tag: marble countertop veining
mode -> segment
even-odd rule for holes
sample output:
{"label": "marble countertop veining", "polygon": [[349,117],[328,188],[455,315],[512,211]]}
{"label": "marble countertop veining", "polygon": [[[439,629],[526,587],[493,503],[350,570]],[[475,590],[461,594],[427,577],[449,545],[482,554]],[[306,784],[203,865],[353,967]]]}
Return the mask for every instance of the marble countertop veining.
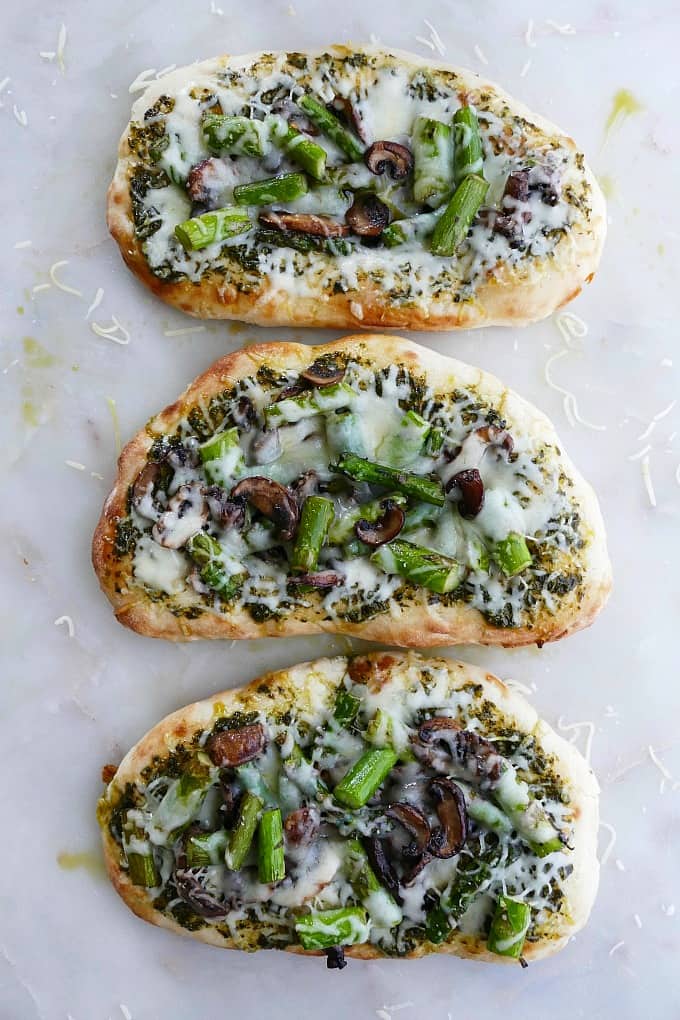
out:
{"label": "marble countertop veining", "polygon": [[[307,0],[101,2],[27,0],[2,7],[0,74],[3,190],[0,386],[3,425],[0,578],[3,676],[0,699],[1,850],[0,895],[0,1019],[5,1020],[173,1020],[235,1016],[439,1020],[460,1016],[631,1018],[680,1016],[680,888],[680,687],[675,639],[680,603],[680,351],[678,342],[680,233],[677,45],[680,11],[675,3],[584,2],[481,4],[427,0],[415,7],[347,0],[336,7]],[[609,198],[609,238],[597,280],[568,309],[588,326],[584,337],[562,336],[554,319],[517,332],[498,329],[414,338],[495,372],[553,417],[570,454],[597,488],[607,522],[616,583],[609,606],[591,629],[553,646],[515,651],[456,648],[453,652],[530,686],[539,712],[591,752],[602,787],[602,873],[600,893],[589,925],[559,956],[521,971],[436,957],[416,962],[352,963],[339,977],[318,962],[274,954],[222,953],[142,924],[129,913],[102,876],[94,811],[101,765],[119,758],[163,714],[217,689],[246,681],[262,670],[346,647],[330,637],[179,646],[143,639],[117,626],[89,565],[90,537],[110,485],[118,446],[220,354],[253,339],[319,339],[319,332],[208,323],[199,332],[171,333],[196,324],[152,298],[127,272],[104,225],[104,196],[131,101],[127,86],[144,68],[158,70],[224,51],[309,47],[374,36],[382,42],[470,66],[568,130],[583,147]],[[131,339],[121,346],[91,328],[113,326],[115,316]]]}

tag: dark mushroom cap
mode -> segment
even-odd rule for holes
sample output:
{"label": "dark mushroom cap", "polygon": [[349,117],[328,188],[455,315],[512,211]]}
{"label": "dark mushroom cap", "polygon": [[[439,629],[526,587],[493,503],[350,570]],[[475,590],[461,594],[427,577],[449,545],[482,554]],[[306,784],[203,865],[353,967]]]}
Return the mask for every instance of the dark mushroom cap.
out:
{"label": "dark mushroom cap", "polygon": [[386,141],[376,141],[367,151],[364,157],[367,167],[373,174],[380,175],[388,172],[393,179],[402,180],[412,171],[414,162],[413,156],[410,150],[404,146],[397,143]]}
{"label": "dark mushroom cap", "polygon": [[446,487],[448,493],[452,487],[457,487],[462,495],[459,504],[459,510],[462,516],[467,519],[474,518],[481,510],[484,504],[484,485],[479,470],[475,468],[458,471],[449,481]]}
{"label": "dark mushroom cap", "polygon": [[206,744],[206,750],[213,763],[219,767],[233,767],[244,764],[258,757],[264,750],[266,746],[266,735],[263,727],[259,722],[231,730],[223,730],[211,735]]}
{"label": "dark mushroom cap", "polygon": [[345,212],[345,220],[355,234],[365,237],[378,237],[389,223],[390,216],[388,208],[374,195],[370,193],[360,193],[355,196],[352,206]]}
{"label": "dark mushroom cap", "polygon": [[421,741],[427,743],[433,740],[441,739],[442,734],[445,735],[453,731],[459,731],[462,729],[455,719],[448,717],[436,716],[424,721],[419,727],[418,736]]}
{"label": "dark mushroom cap", "polygon": [[383,515],[374,523],[362,518],[356,524],[354,529],[357,536],[361,541],[370,546],[378,546],[390,541],[396,537],[403,528],[405,517],[403,510],[395,503],[389,500],[385,502],[385,509]]}
{"label": "dark mushroom cap", "polygon": [[343,580],[343,576],[335,571],[331,570],[325,570],[312,573],[302,574],[298,574],[288,580],[290,585],[317,588],[321,589],[334,587],[340,585]]}
{"label": "dark mushroom cap", "polygon": [[138,507],[141,502],[148,493],[151,486],[152,491],[160,478],[162,467],[161,463],[149,461],[142,469],[133,483],[132,500],[134,506]]}
{"label": "dark mushroom cap", "polygon": [[428,849],[433,856],[446,859],[452,857],[461,850],[467,838],[468,822],[464,795],[456,783],[448,777],[437,777],[431,781],[429,789],[436,802],[436,810],[441,826],[432,833]]}
{"label": "dark mushroom cap", "polygon": [[381,883],[387,890],[398,904],[402,904],[403,900],[399,892],[399,881],[396,871],[388,859],[383,842],[376,836],[364,837],[362,842],[372,868]]}
{"label": "dark mushroom cap", "polygon": [[347,226],[334,220],[329,216],[317,214],[266,211],[261,213],[258,218],[261,223],[279,230],[308,234],[313,236],[328,237],[346,236],[350,231]]}
{"label": "dark mushroom cap", "polygon": [[455,751],[458,761],[475,778],[482,781],[487,785],[496,783],[500,778],[503,767],[503,759],[493,743],[473,731],[467,730],[461,730],[456,737]]}
{"label": "dark mushroom cap", "polygon": [[327,969],[334,969],[343,970],[347,965],[347,961],[344,954],[344,948],[341,946],[334,946],[324,949],[323,951],[327,958],[327,962],[326,963]]}
{"label": "dark mushroom cap", "polygon": [[289,487],[301,508],[306,498],[317,493],[319,488],[319,477],[316,471],[310,469],[298,477]]}
{"label": "dark mushroom cap", "polygon": [[291,540],[294,536],[297,529],[299,514],[297,502],[288,489],[276,482],[263,476],[253,476],[244,479],[233,488],[230,494],[232,499],[245,499],[261,513],[273,521],[277,527],[283,540]]}
{"label": "dark mushroom cap", "polygon": [[216,484],[206,489],[206,497],[211,516],[220,527],[241,530],[245,523],[246,517],[245,504],[243,500],[232,500],[226,491]]}
{"label": "dark mushroom cap", "polygon": [[504,197],[507,196],[517,201],[526,202],[529,197],[529,168],[522,168],[511,172],[506,181],[504,189]]}
{"label": "dark mushroom cap", "polygon": [[333,100],[329,105],[334,112],[341,114],[341,119],[345,120],[347,124],[355,130],[358,136],[363,142],[367,142],[368,140],[365,124],[352,102],[348,98],[336,95]]}
{"label": "dark mushroom cap", "polygon": [[477,435],[492,447],[499,447],[503,449],[509,457],[513,453],[514,447],[514,441],[512,436],[508,430],[491,425],[485,425],[476,430]]}
{"label": "dark mushroom cap", "polygon": [[232,412],[232,417],[237,426],[247,431],[254,425],[257,419],[257,413],[254,405],[252,401],[248,396],[244,394],[239,399],[235,409]]}
{"label": "dark mushroom cap", "polygon": [[316,835],[319,825],[319,817],[317,811],[308,806],[303,806],[292,812],[286,818],[284,824],[284,830],[286,841],[293,846],[298,847],[310,845]]}
{"label": "dark mushroom cap", "polygon": [[345,375],[345,367],[324,359],[319,359],[311,364],[307,369],[300,373],[300,378],[316,387],[332,385],[341,382]]}
{"label": "dark mushroom cap", "polygon": [[393,818],[400,823],[413,838],[412,842],[405,847],[404,854],[409,857],[419,857],[425,850],[430,840],[431,832],[429,823],[423,812],[412,804],[405,802],[398,802],[389,806],[386,812],[387,817]]}
{"label": "dark mushroom cap", "polygon": [[212,894],[205,889],[192,869],[178,867],[174,873],[174,880],[178,895],[185,902],[199,915],[206,918],[216,918],[225,916],[228,911],[227,904],[219,902]]}

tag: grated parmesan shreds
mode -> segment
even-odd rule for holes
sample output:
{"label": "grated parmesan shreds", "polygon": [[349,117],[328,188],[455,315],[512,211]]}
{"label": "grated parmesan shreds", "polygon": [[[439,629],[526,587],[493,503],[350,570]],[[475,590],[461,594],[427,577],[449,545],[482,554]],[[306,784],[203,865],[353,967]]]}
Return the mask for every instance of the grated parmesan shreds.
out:
{"label": "grated parmesan shreds", "polygon": [[628,456],[628,461],[634,461],[638,460],[643,457],[647,454],[652,450],[651,444],[647,444],[640,450]]}
{"label": "grated parmesan shreds", "polygon": [[554,323],[561,335],[566,346],[570,348],[579,348],[583,345],[571,343],[574,340],[579,341],[584,339],[588,334],[589,330],[588,325],[583,319],[571,312],[563,312],[556,316]]}
{"label": "grated parmesan shreds", "polygon": [[130,85],[128,89],[129,94],[145,90],[150,83],[151,78],[156,74],[156,68],[149,68],[139,73],[138,75]]}
{"label": "grated parmesan shreds", "polygon": [[218,16],[223,16],[224,12],[221,8],[216,6],[215,0],[211,0],[210,9],[210,14]]}
{"label": "grated parmesan shreds", "polygon": [[525,63],[522,68],[520,72],[520,77],[523,78],[526,76],[532,64],[532,60],[530,57]]}
{"label": "grated parmesan shreds", "polygon": [[119,455],[122,447],[121,441],[119,417],[118,418],[117,405],[115,399],[111,397],[106,397],[106,402],[111,416],[114,433],[114,439],[116,454]]}
{"label": "grated parmesan shreds", "polygon": [[651,507],[656,509],[657,503],[656,496],[651,475],[649,454],[647,452],[641,461],[641,472],[644,485]]}
{"label": "grated parmesan shreds", "polygon": [[587,720],[568,724],[563,722],[563,716],[559,716],[557,723],[557,728],[562,732],[568,732],[573,731],[572,743],[579,739],[582,730],[586,729],[588,734],[586,740],[584,754],[586,761],[590,764],[593,740],[595,733],[595,726],[594,722]]}
{"label": "grated parmesan shreds", "polygon": [[673,399],[664,409],[653,416],[653,422],[659,422],[669,414],[670,414],[677,404],[677,400]]}
{"label": "grated parmesan shreds", "polygon": [[625,866],[622,860],[618,858],[615,861],[615,865],[617,869],[621,872],[625,872]]}
{"label": "grated parmesan shreds", "polygon": [[576,29],[571,24],[567,23],[562,25],[551,19],[547,19],[545,23],[546,25],[558,34],[567,36],[576,35]]}
{"label": "grated parmesan shreds", "polygon": [[103,288],[99,287],[96,292],[95,296],[86,313],[85,317],[86,321],[95,309],[100,305],[104,295],[104,291]]}
{"label": "grated parmesan shreds", "polygon": [[32,240],[23,240],[25,241],[16,242],[14,245],[14,249],[24,249],[32,246]]}
{"label": "grated parmesan shreds", "polygon": [[479,44],[475,44],[473,48],[474,53],[482,64],[487,65],[489,62],[485,54],[482,50]]}
{"label": "grated parmesan shreds", "polygon": [[446,52],[446,47],[437,30],[433,24],[425,18],[423,20],[430,33],[430,38],[434,48],[440,56],[444,56]]}
{"label": "grated parmesan shreds", "polygon": [[57,626],[66,625],[68,632],[69,638],[74,638],[75,634],[75,629],[73,621],[71,617],[67,615],[63,615],[54,620],[54,625]]}
{"label": "grated parmesan shreds", "polygon": [[65,66],[64,53],[67,37],[67,31],[66,26],[62,23],[60,27],[56,52],[57,64],[61,73],[65,74]]}
{"label": "grated parmesan shreds", "polygon": [[525,44],[531,48],[535,48],[537,44],[533,37],[534,25],[534,20],[529,18],[527,26],[524,37]]}
{"label": "grated parmesan shreds", "polygon": [[124,1018],[124,1020],[132,1020],[132,1015],[130,1011],[126,1005],[120,1002],[119,1007]]}
{"label": "grated parmesan shreds", "polygon": [[8,76],[0,80],[0,94],[6,90],[11,80],[12,79]]}
{"label": "grated parmesan shreds", "polygon": [[50,62],[54,61],[56,57],[56,51],[39,51],[40,58]]}
{"label": "grated parmesan shreds", "polygon": [[112,325],[109,327],[105,327],[95,321],[90,323],[90,328],[96,335],[120,345],[126,345],[130,343],[131,338],[129,333],[125,327],[121,324],[115,316],[112,316]]}
{"label": "grated parmesan shreds", "polygon": [[43,283],[34,286],[31,291],[31,295],[32,297],[37,294],[48,289],[51,289],[51,284],[47,283]]}
{"label": "grated parmesan shreds", "polygon": [[58,289],[64,292],[80,298],[83,297],[82,292],[65,284],[57,278],[57,270],[69,264],[68,260],[61,260],[54,263],[49,270],[49,275],[53,285]]}
{"label": "grated parmesan shreds", "polygon": [[625,941],[621,940],[613,946],[609,951],[609,956],[611,957],[625,945]]}
{"label": "grated parmesan shreds", "polygon": [[422,36],[416,35],[415,38],[416,41],[427,47],[434,53],[435,48],[433,42],[429,39]]}
{"label": "grated parmesan shreds", "polygon": [[202,325],[196,326],[164,330],[164,336],[169,337],[176,337],[186,335],[194,334],[206,331],[206,327]]}
{"label": "grated parmesan shreds", "polygon": [[633,917],[634,922],[638,928],[638,929],[642,929],[643,925],[640,917],[639,914],[635,913]]}
{"label": "grated parmesan shreds", "polygon": [[66,460],[65,463],[68,466],[76,470],[81,471],[86,471],[85,465],[79,462],[71,460]]}
{"label": "grated parmesan shreds", "polygon": [[28,118],[25,110],[18,108],[17,104],[13,104],[13,114],[15,118],[19,125],[25,128],[28,127]]}
{"label": "grated parmesan shreds", "polygon": [[599,826],[605,829],[610,833],[610,839],[599,861],[601,867],[604,867],[610,857],[615,845],[617,841],[617,834],[614,826],[600,819]]}

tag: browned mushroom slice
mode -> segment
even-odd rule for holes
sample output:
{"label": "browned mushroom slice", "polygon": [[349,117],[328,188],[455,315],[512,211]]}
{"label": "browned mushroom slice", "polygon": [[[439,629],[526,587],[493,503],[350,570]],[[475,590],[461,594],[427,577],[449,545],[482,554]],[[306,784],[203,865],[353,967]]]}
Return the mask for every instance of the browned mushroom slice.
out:
{"label": "browned mushroom slice", "polygon": [[206,749],[209,756],[215,765],[219,767],[233,767],[241,765],[254,759],[262,753],[266,745],[266,736],[263,726],[259,723],[254,723],[230,730],[223,730],[212,735],[206,743]]}
{"label": "browned mushroom slice", "polygon": [[345,374],[345,368],[332,361],[324,359],[319,359],[311,364],[306,370],[300,373],[300,377],[315,387],[333,385],[342,381]]}
{"label": "browned mushroom slice", "polygon": [[487,425],[481,427],[476,430],[476,434],[491,447],[500,447],[507,453],[508,457],[513,453],[514,447],[514,441],[512,436],[508,430],[491,425]]}
{"label": "browned mushroom slice", "polygon": [[418,857],[410,868],[402,876],[401,885],[407,887],[413,884],[416,879],[433,858],[433,856],[427,849],[423,854]]}
{"label": "browned mushroom slice", "polygon": [[[461,729],[455,720],[444,717],[435,717],[422,723],[417,733],[420,743],[413,741],[413,751],[428,764],[440,771],[452,771],[452,765],[457,766],[461,776],[471,781],[481,781],[487,786],[499,781],[503,766],[503,759],[491,741],[470,730]],[[440,748],[440,753],[436,754],[436,748]]]}
{"label": "browned mushroom slice", "polygon": [[439,739],[453,732],[461,731],[461,726],[452,718],[439,716],[431,718],[423,722],[419,728],[418,735],[420,740],[426,743]]}
{"label": "browned mushroom slice", "polygon": [[367,545],[376,547],[392,540],[399,534],[403,527],[405,519],[405,515],[402,509],[392,501],[388,500],[384,503],[385,509],[383,514],[375,523],[362,518],[355,525],[355,532],[358,538]]}
{"label": "browned mushroom slice", "polygon": [[467,814],[464,795],[458,786],[448,777],[439,777],[432,780],[429,789],[436,802],[436,810],[441,826],[433,832],[429,844],[429,852],[434,856],[445,859],[453,856],[461,850],[467,838],[468,827]]}
{"label": "browned mushroom slice", "polygon": [[257,417],[257,413],[254,404],[248,396],[244,395],[240,397],[236,406],[232,411],[232,417],[237,426],[247,431],[256,423]]}
{"label": "browned mushroom slice", "polygon": [[359,138],[366,144],[368,140],[365,123],[352,102],[348,98],[336,95],[334,99],[329,105],[334,112],[341,114],[341,119],[345,120],[349,126],[353,127]]}
{"label": "browned mushroom slice", "polygon": [[484,485],[478,469],[474,468],[460,471],[453,475],[446,486],[447,493],[456,486],[462,496],[458,505],[461,516],[467,519],[472,519],[480,512],[484,504]]}
{"label": "browned mushroom slice", "polygon": [[289,579],[288,583],[296,587],[309,587],[321,589],[339,586],[343,581],[343,576],[335,571],[331,570],[326,570],[317,572],[304,574],[298,574]]}
{"label": "browned mushroom slice", "polygon": [[225,916],[228,911],[227,903],[221,903],[209,892],[203,887],[193,870],[185,868],[177,868],[174,873],[174,880],[178,895],[185,902],[199,915],[206,918],[217,918]]}
{"label": "browned mushroom slice", "polygon": [[168,508],[159,518],[152,530],[153,539],[166,548],[178,549],[185,545],[191,536],[201,531],[208,518],[208,506],[202,489],[199,485],[186,484],[180,486],[168,503]]}
{"label": "browned mushroom slice", "polygon": [[187,178],[186,187],[188,193],[194,203],[200,205],[205,212],[220,206],[225,189],[234,184],[236,180],[236,172],[231,163],[211,156],[192,167]]}
{"label": "browned mushroom slice", "polygon": [[320,214],[266,211],[261,213],[258,218],[260,223],[278,230],[305,234],[322,237],[333,237],[346,236],[350,231],[345,224],[340,223],[328,216]]}
{"label": "browned mushroom slice", "polygon": [[508,197],[520,202],[527,202],[529,198],[529,168],[523,168],[511,172],[506,181],[504,191],[504,197]]}
{"label": "browned mushroom slice", "polygon": [[387,816],[399,822],[413,838],[412,842],[407,845],[402,852],[409,857],[419,857],[425,850],[430,840],[431,832],[429,822],[421,810],[408,802],[398,802],[389,806],[386,812]]}
{"label": "browned mushroom slice", "polygon": [[160,477],[162,466],[159,462],[148,462],[137,476],[133,485],[132,494],[132,502],[136,509],[140,510],[144,502],[148,500],[152,500],[153,491]]}
{"label": "browned mushroom slice", "polygon": [[368,193],[355,195],[353,204],[345,214],[345,219],[354,233],[360,236],[373,237],[378,237],[389,223],[390,216],[388,209],[375,195]]}
{"label": "browned mushroom slice", "polygon": [[373,174],[381,175],[387,172],[394,180],[401,180],[407,177],[413,168],[414,160],[411,151],[403,145],[387,141],[376,141],[367,151],[364,157],[367,167]]}
{"label": "browned mushroom slice", "polygon": [[492,785],[499,781],[503,768],[503,758],[491,742],[473,731],[467,730],[461,730],[456,739],[456,757],[460,765],[465,771],[468,777],[481,781],[486,785]]}
{"label": "browned mushroom slice", "polygon": [[289,486],[297,501],[299,506],[301,507],[306,498],[317,493],[319,486],[319,477],[316,471],[310,469],[304,473]]}
{"label": "browned mushroom slice", "polygon": [[387,857],[384,844],[377,836],[364,837],[362,842],[372,868],[380,882],[387,890],[398,904],[402,904],[403,900],[399,892],[399,879],[394,868]]}
{"label": "browned mushroom slice", "polygon": [[306,805],[289,814],[286,818],[284,824],[284,830],[286,841],[295,847],[303,847],[309,845],[314,839],[319,827],[319,816],[316,810]]}
{"label": "browned mushroom slice", "polygon": [[286,541],[293,538],[297,529],[299,514],[297,503],[295,499],[288,489],[276,482],[263,476],[254,476],[244,479],[233,488],[230,494],[232,499],[245,499],[261,513],[273,521],[279,530],[281,538]]}
{"label": "browned mushroom slice", "polygon": [[230,499],[228,493],[218,485],[212,485],[206,491],[206,496],[211,516],[220,527],[241,530],[245,523],[246,515],[244,502]]}

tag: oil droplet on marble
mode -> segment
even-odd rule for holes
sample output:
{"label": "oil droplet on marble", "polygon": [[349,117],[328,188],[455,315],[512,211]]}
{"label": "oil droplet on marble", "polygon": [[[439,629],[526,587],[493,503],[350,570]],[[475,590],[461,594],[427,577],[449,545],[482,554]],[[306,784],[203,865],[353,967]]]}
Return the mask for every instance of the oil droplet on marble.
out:
{"label": "oil droplet on marble", "polygon": [[642,112],[645,108],[636,98],[630,90],[623,88],[617,91],[613,97],[611,110],[605,124],[605,135],[608,136],[613,129],[618,127],[622,122],[632,115]]}
{"label": "oil droplet on marble", "polygon": [[71,852],[63,851],[58,854],[56,859],[59,866],[62,870],[69,871],[83,869],[87,871],[94,877],[102,877],[105,873],[104,865],[100,853],[92,851]]}

